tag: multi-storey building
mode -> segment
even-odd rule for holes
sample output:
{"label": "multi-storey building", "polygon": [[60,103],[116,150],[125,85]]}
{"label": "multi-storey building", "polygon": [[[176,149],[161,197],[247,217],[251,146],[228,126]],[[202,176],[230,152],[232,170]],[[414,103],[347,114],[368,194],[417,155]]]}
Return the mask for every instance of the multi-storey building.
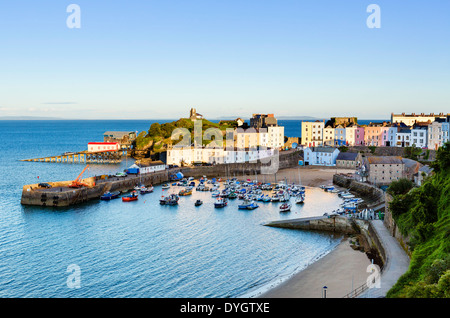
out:
{"label": "multi-storey building", "polygon": [[335,128],[334,128],[329,125],[323,129],[323,144],[326,146],[334,146],[335,132]]}
{"label": "multi-storey building", "polygon": [[399,147],[407,147],[412,146],[411,139],[411,129],[409,128],[400,128],[397,133],[396,136],[396,146]]}
{"label": "multi-storey building", "polygon": [[304,161],[306,165],[317,165],[332,166],[336,165],[336,159],[340,152],[337,148],[331,147],[308,147],[304,149]]}
{"label": "multi-storey building", "polygon": [[346,145],[346,129],[342,125],[338,125],[335,129],[335,146],[339,146]]}
{"label": "multi-storey building", "polygon": [[449,141],[449,131],[450,129],[448,120],[438,119],[432,123],[428,127],[427,131],[428,137],[428,149],[433,149],[437,150],[438,148],[443,146],[445,142]]}
{"label": "multi-storey building", "polygon": [[230,148],[216,147],[218,148],[210,147],[203,147],[199,148],[191,147],[173,147],[168,149],[167,154],[167,165],[190,165],[194,163],[211,163],[220,164],[239,163],[250,162],[271,157],[274,156],[275,150],[273,149],[262,149],[240,148]]}
{"label": "multi-storey building", "polygon": [[371,156],[363,158],[363,163],[358,174],[362,177],[362,181],[367,181],[373,184],[380,185],[385,185],[389,184],[393,181],[397,180],[404,177],[405,165],[401,157],[395,156]]}
{"label": "multi-storey building", "polygon": [[418,122],[426,122],[430,123],[434,122],[437,118],[444,119],[448,116],[450,116],[450,114],[439,113],[439,114],[432,113],[428,114],[420,113],[422,114],[414,114],[416,113],[408,114],[404,113],[398,114],[391,113],[391,123],[403,123],[408,126],[411,126]]}
{"label": "multi-storey building", "polygon": [[324,121],[320,121],[318,120],[314,122],[308,122],[302,121],[302,144],[308,147],[312,146],[316,146],[323,145],[323,131],[325,123]]}
{"label": "multi-storey building", "polygon": [[415,125],[414,125],[411,130],[411,140],[412,146],[423,148],[427,147],[427,126]]}
{"label": "multi-storey building", "polygon": [[365,145],[368,146],[381,146],[382,144],[382,128],[383,126],[379,124],[372,124],[372,123],[365,127],[364,128],[364,133]]}

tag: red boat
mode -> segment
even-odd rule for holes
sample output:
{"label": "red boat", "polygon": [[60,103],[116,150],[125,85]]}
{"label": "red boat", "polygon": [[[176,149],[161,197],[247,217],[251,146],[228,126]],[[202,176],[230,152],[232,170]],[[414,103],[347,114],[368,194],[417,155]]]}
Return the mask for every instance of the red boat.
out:
{"label": "red boat", "polygon": [[130,195],[122,197],[122,201],[127,202],[134,201],[138,200],[138,193],[137,195],[136,191],[133,191]]}

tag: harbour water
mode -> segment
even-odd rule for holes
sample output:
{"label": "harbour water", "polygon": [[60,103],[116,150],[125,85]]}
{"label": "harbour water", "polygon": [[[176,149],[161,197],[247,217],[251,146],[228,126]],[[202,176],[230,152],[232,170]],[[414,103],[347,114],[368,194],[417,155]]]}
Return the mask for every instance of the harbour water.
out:
{"label": "harbour water", "polygon": [[[341,201],[336,195],[316,189],[307,189],[306,202],[303,206],[294,205],[291,213],[279,214],[278,203],[259,203],[260,207],[254,211],[237,210],[238,200],[231,201],[225,209],[214,209],[210,192],[195,192],[192,196],[180,198],[179,207],[159,206],[159,197],[166,192],[157,186],[154,193],[143,195],[135,202],[124,203],[120,200],[108,201],[94,201],[68,208],[46,208],[22,206],[20,202],[22,185],[39,182],[75,179],[85,166],[78,164],[35,163],[18,161],[22,159],[60,154],[67,151],[85,150],[89,141],[101,141],[103,132],[110,130],[127,131],[143,131],[149,128],[151,121],[1,121],[0,128],[2,143],[0,158],[0,297],[236,297],[247,296],[283,280],[334,248],[341,238],[333,235],[264,227],[263,223],[283,218],[294,218],[320,215],[336,208]],[[126,161],[115,165],[91,165],[85,176],[117,172],[132,164]],[[68,265],[77,264],[81,269],[81,288],[73,289],[67,287]],[[200,197],[205,203],[195,208],[194,203]]]}

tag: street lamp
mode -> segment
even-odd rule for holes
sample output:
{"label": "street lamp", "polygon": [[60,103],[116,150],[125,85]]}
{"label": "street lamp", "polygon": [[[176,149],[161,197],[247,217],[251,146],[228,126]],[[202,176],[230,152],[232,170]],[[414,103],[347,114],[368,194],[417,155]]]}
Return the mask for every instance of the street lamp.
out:
{"label": "street lamp", "polygon": [[322,295],[323,293],[323,298],[327,298],[326,297],[327,288],[329,287],[325,286],[323,287],[323,291]]}

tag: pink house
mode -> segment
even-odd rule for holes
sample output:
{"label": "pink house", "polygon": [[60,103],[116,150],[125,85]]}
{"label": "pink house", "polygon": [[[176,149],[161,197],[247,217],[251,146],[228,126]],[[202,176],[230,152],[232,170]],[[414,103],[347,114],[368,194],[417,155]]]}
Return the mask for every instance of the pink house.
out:
{"label": "pink house", "polygon": [[364,145],[364,129],[363,127],[359,127],[356,125],[352,125],[350,126],[345,128],[346,132],[346,139],[347,145],[352,146],[359,146]]}
{"label": "pink house", "polygon": [[364,127],[357,127],[355,130],[355,145],[358,146],[364,145],[364,144],[365,138],[364,140],[365,132]]}
{"label": "pink house", "polygon": [[368,146],[381,146],[382,142],[382,128],[384,127],[378,126],[372,126],[370,125],[364,128],[364,137],[365,145]]}
{"label": "pink house", "polygon": [[389,128],[391,127],[381,127],[381,146],[387,146],[386,143],[389,142]]}

